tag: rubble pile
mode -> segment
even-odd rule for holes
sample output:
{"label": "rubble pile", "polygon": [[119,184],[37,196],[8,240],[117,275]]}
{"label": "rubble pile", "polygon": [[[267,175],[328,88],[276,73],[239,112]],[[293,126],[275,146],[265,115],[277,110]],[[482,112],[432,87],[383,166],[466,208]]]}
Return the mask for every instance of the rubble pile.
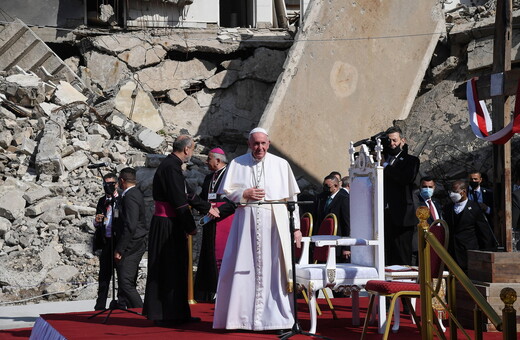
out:
{"label": "rubble pile", "polygon": [[[284,62],[286,51],[262,47],[246,52],[215,57],[212,51],[206,57],[170,59],[173,48],[167,36],[160,39],[134,34],[85,37],[78,42],[81,54],[68,59],[64,62],[81,77],[88,91],[82,91],[63,79],[45,78],[18,68],[0,73],[0,245],[0,298],[5,304],[42,299],[90,299],[96,296],[97,286],[98,258],[92,251],[93,218],[97,201],[102,194],[101,172],[118,171],[127,166],[137,168],[139,188],[145,194],[148,220],[152,213],[152,180],[155,169],[168,151],[174,137],[181,133],[190,133],[200,140],[186,174],[188,184],[199,190],[206,174],[205,155],[211,146],[219,145],[230,151],[230,155],[245,152],[244,133],[257,123]],[[140,273],[138,289],[143,294],[146,275],[146,255]],[[87,165],[105,163],[106,167],[90,170]],[[195,256],[200,245],[200,233],[194,244]]]}

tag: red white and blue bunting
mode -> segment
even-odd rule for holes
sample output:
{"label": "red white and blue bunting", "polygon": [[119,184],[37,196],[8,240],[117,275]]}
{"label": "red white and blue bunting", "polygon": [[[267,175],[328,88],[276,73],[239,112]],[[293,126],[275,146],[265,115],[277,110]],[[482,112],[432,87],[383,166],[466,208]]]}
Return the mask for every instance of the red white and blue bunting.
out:
{"label": "red white and blue bunting", "polygon": [[506,126],[499,131],[492,134],[490,134],[493,128],[492,125],[492,121],[486,106],[484,100],[479,100],[478,97],[476,82],[476,78],[467,81],[467,85],[466,92],[467,96],[470,122],[472,129],[476,137],[496,144],[504,144],[511,139],[514,134],[520,132],[520,86],[518,86],[513,120]]}

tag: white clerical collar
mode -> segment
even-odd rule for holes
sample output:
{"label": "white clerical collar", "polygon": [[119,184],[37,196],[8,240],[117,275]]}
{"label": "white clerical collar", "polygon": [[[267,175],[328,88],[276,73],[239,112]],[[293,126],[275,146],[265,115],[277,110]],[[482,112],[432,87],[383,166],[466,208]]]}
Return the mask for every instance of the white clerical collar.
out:
{"label": "white clerical collar", "polygon": [[335,192],[335,193],[329,196],[331,197],[329,198],[334,199],[334,197],[338,194],[339,190]]}
{"label": "white clerical collar", "polygon": [[456,214],[457,214],[461,213],[464,209],[468,201],[467,197],[466,200],[462,201],[463,202],[458,202],[454,204],[454,210]]}

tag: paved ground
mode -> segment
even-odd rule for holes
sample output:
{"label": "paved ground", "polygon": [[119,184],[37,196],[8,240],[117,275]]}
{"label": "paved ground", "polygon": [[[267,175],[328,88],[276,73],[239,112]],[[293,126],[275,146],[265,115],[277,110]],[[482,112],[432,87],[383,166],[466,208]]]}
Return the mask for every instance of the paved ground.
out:
{"label": "paved ground", "polygon": [[32,327],[35,321],[39,316],[40,314],[73,312],[92,311],[95,304],[95,300],[86,300],[84,301],[50,302],[37,304],[14,306],[0,306],[0,329],[8,329]]}

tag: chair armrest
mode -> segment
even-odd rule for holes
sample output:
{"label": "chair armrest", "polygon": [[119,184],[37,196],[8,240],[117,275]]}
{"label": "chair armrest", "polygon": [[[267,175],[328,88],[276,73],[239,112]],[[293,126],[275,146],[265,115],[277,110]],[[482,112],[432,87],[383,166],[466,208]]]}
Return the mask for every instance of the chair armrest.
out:
{"label": "chair armrest", "polygon": [[336,240],[336,245],[341,246],[361,246],[374,245],[378,245],[380,241],[376,240],[371,240],[360,238],[343,237]]}
{"label": "chair armrest", "polygon": [[337,240],[342,237],[338,236],[326,235],[316,235],[311,237],[311,242],[314,242],[316,247],[331,246],[336,246],[337,244]]}
{"label": "chair armrest", "polygon": [[305,265],[309,264],[309,257],[311,238],[309,237],[302,237],[301,243],[302,245],[302,251],[298,264],[301,265]]}

